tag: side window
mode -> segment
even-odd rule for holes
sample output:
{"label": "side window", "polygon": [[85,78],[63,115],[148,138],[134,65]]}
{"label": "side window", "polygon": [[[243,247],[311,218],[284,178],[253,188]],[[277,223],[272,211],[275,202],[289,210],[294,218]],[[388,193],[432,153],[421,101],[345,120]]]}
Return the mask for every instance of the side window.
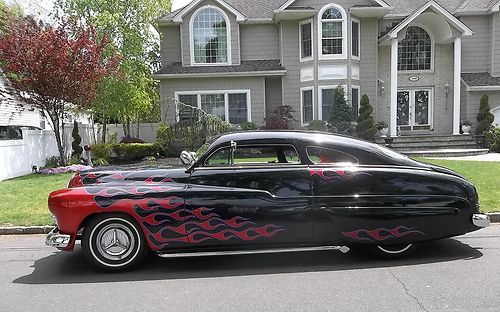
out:
{"label": "side window", "polygon": [[234,159],[232,158],[233,154],[230,147],[221,149],[216,152],[205,162],[205,166],[228,166],[232,164],[240,166],[249,165],[262,165],[285,164],[301,164],[300,159],[294,147],[292,146],[237,146],[234,152]]}
{"label": "side window", "polygon": [[307,154],[310,160],[315,164],[337,164],[342,163],[357,164],[358,160],[353,156],[346,153],[327,148],[323,147],[317,147],[311,146],[306,148]]}

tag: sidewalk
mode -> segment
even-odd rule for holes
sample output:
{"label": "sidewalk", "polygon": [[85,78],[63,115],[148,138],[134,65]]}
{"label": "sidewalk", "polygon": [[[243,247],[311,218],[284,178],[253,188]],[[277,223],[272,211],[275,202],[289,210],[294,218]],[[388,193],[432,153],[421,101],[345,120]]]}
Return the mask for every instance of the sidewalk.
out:
{"label": "sidewalk", "polygon": [[429,157],[427,158],[434,159],[457,160],[474,161],[485,161],[496,162],[500,162],[500,153],[489,153],[489,154],[473,156],[455,157]]}

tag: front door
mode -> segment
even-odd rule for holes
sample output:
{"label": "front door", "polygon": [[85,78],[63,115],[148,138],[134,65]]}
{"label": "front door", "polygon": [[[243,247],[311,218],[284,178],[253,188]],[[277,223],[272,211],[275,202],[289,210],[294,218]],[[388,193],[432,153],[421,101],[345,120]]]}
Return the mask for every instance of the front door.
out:
{"label": "front door", "polygon": [[407,90],[401,90],[398,92],[397,107],[397,125],[402,130],[429,130],[432,126],[432,89],[409,89]]}
{"label": "front door", "polygon": [[186,198],[189,213],[186,217],[186,229],[190,245],[195,248],[220,248],[225,246],[233,248],[254,248],[258,246],[286,245],[311,242],[312,236],[312,193],[309,170],[306,165],[302,165],[294,147],[286,145],[237,146],[233,152],[229,148],[223,148],[212,154],[202,167],[194,169],[189,181]]}

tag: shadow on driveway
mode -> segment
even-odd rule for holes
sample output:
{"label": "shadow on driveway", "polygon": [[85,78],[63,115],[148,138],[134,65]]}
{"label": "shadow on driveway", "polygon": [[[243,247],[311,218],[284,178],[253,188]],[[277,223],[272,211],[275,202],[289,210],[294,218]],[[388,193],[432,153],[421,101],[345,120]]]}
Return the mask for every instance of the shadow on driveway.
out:
{"label": "shadow on driveway", "polygon": [[87,263],[78,246],[73,253],[58,252],[36,261],[33,266],[34,270],[31,274],[17,278],[12,283],[27,284],[62,284],[115,282],[201,278],[237,276],[313,272],[325,272],[402,266],[437,263],[459,260],[470,260],[478,258],[483,255],[479,250],[454,239],[447,239],[425,244],[412,256],[406,259],[396,260],[380,260],[365,253],[353,250],[347,254],[330,251],[300,252],[296,253],[245,255],[175,258],[162,258],[150,255],[140,267],[134,270],[122,272],[108,272],[96,270]]}

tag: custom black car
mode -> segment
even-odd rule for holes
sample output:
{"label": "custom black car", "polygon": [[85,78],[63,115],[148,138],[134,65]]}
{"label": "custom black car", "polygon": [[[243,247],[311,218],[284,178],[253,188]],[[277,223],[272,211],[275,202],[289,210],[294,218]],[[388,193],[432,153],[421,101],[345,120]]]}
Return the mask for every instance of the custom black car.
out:
{"label": "custom black car", "polygon": [[58,227],[48,235],[46,244],[68,251],[73,250],[76,240],[80,238],[83,252],[91,263],[106,269],[122,269],[139,263],[150,249],[162,257],[247,253],[284,252],[303,250],[332,249],[346,252],[352,247],[365,246],[388,258],[408,255],[421,243],[467,233],[489,225],[488,216],[480,214],[478,196],[474,186],[461,176],[450,170],[418,162],[380,146],[351,138],[323,133],[293,131],[279,132],[255,132],[229,133],[216,138],[198,159],[193,153],[182,153],[188,169],[146,169],[122,171],[96,170],[81,172],[73,177],[67,189],[54,192],[49,196],[49,208],[56,218]]}

